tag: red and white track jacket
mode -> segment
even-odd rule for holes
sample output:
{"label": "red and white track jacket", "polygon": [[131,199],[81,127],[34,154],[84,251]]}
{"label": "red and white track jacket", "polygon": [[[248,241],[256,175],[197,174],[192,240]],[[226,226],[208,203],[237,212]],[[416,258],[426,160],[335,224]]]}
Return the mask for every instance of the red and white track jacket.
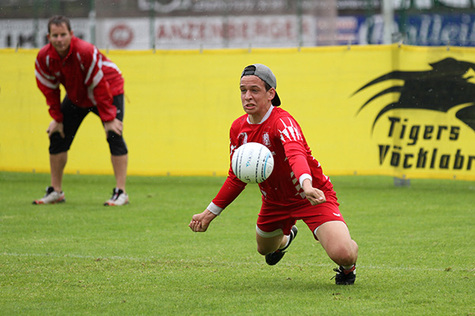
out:
{"label": "red and white track jacket", "polygon": [[51,44],[47,44],[38,53],[35,65],[35,74],[38,87],[45,96],[51,117],[58,122],[63,122],[63,115],[61,111],[60,83],[64,86],[68,98],[76,105],[82,108],[97,106],[100,117],[103,122],[112,121],[116,116],[116,107],[112,104],[113,96],[125,93],[123,87],[124,81],[119,68],[98,50],[94,45],[73,36],[71,40],[69,54],[62,60]]}

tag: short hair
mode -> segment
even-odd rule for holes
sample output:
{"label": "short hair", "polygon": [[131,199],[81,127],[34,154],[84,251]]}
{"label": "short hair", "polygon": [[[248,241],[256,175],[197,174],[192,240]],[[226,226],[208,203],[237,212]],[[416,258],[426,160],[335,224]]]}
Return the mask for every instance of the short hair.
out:
{"label": "short hair", "polygon": [[67,27],[68,31],[71,31],[71,25],[70,21],[67,17],[58,15],[55,15],[50,18],[48,22],[48,33],[50,33],[50,29],[51,25],[54,25],[59,26],[64,23]]}
{"label": "short hair", "polygon": [[272,88],[268,83],[261,79],[263,82],[264,82],[266,91],[270,90],[270,88]]}

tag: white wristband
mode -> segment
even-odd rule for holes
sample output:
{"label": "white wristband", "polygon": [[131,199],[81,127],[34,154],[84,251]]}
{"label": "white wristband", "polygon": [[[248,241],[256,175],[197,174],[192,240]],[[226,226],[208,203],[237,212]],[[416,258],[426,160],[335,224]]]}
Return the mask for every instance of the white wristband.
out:
{"label": "white wristband", "polygon": [[223,210],[224,209],[218,206],[212,202],[211,202],[207,208],[210,212],[218,216]]}
{"label": "white wristband", "polygon": [[303,182],[305,179],[309,179],[312,183],[312,178],[310,174],[302,174],[299,179],[300,187],[303,187]]}

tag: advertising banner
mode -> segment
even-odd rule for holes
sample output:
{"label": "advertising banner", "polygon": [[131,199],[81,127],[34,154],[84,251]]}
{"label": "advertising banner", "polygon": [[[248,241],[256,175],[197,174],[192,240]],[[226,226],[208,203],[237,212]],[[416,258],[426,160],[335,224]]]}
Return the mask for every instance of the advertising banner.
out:
{"label": "advertising banner", "polygon": [[[307,14],[300,16],[288,14],[289,15],[225,15],[130,18],[105,18],[92,21],[88,19],[71,19],[72,27],[76,36],[91,41],[91,33],[93,29],[96,46],[102,49],[120,49],[133,50],[158,49],[197,49],[230,48],[285,47],[308,47],[317,46],[328,34],[318,32],[320,24],[328,23],[323,18]],[[444,14],[396,15],[392,26],[393,42],[401,42],[407,45],[432,46],[475,46],[475,14]],[[354,45],[383,44],[384,22],[382,15],[354,15],[335,17],[335,35],[334,43],[338,45]],[[47,43],[47,19],[36,20],[32,19],[4,20],[0,19],[0,48],[38,48]]]}
{"label": "advertising banner", "polygon": [[295,16],[289,15],[287,16],[226,16],[192,17],[158,18],[153,20],[141,19],[111,19],[103,20],[99,25],[99,29],[104,30],[98,39],[102,47],[107,47],[113,49],[191,49],[269,47],[287,47],[303,45],[312,46],[316,44],[316,32],[315,19],[311,16],[304,16],[301,21]]}
{"label": "advertising banner", "polygon": [[[121,70],[125,79],[125,107],[124,134],[129,150],[129,174],[150,175],[226,175],[229,165],[229,129],[232,121],[244,113],[240,101],[239,78],[244,66],[255,63],[267,64],[277,76],[277,89],[284,109],[290,112],[298,121],[316,159],[320,161],[327,175],[387,175],[403,178],[439,178],[475,180],[475,52],[473,48],[422,47],[393,45],[376,46],[345,46],[293,49],[162,50],[134,51],[111,50],[106,54]],[[48,172],[48,140],[45,132],[50,120],[44,98],[35,85],[34,63],[37,50],[0,50],[1,82],[0,104],[4,105],[4,124],[0,125],[0,170]],[[100,120],[91,113],[83,123],[72,146],[66,173],[111,173],[108,148]],[[94,164],[89,163],[94,152]]]}
{"label": "advertising banner", "polygon": [[[391,25],[393,37],[393,42],[402,42],[407,45],[432,46],[475,46],[475,14],[464,13],[466,14],[417,14],[403,15],[399,14],[395,16],[393,25]],[[371,16],[354,16],[340,17],[339,20],[341,20],[339,30],[340,36],[344,35],[354,44],[383,44],[384,21],[382,15],[375,15]],[[338,44],[345,44],[345,41],[340,40]]]}
{"label": "advertising banner", "polygon": [[354,91],[350,99],[356,102],[357,112],[356,119],[367,126],[367,139],[373,147],[371,151],[374,156],[371,160],[385,170],[393,170],[395,175],[406,177],[429,177],[434,174],[447,177],[473,177],[475,173],[475,105],[474,101],[475,91],[475,64],[471,62],[471,56],[446,52],[440,49],[393,48],[394,69],[376,73],[361,83],[360,87]]}

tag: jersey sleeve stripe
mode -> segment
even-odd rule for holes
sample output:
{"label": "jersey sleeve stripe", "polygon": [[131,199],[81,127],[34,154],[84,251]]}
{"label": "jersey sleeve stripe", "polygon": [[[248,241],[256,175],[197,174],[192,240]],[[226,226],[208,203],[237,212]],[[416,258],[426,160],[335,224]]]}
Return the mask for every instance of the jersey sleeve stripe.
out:
{"label": "jersey sleeve stripe", "polygon": [[103,64],[103,66],[114,69],[115,70],[120,74],[121,74],[121,72],[117,65],[115,63],[108,61],[104,61]]}
{"label": "jersey sleeve stripe", "polygon": [[54,83],[45,78],[40,72],[35,69],[35,75],[38,80],[40,83],[48,88],[52,89],[56,89],[59,87],[59,83]]}
{"label": "jersey sleeve stripe", "polygon": [[91,77],[95,67],[96,67],[98,61],[97,58],[98,52],[97,48],[94,48],[93,59],[91,64],[88,69],[84,83],[87,85]]}

